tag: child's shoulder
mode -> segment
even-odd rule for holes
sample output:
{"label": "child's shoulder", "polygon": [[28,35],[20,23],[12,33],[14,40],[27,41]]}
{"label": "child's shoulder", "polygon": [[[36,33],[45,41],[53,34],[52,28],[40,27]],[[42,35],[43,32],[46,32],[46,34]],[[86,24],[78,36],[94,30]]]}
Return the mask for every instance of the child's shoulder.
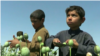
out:
{"label": "child's shoulder", "polygon": [[63,30],[59,32],[58,33],[58,34],[62,34],[67,32],[69,30]]}
{"label": "child's shoulder", "polygon": [[48,30],[44,27],[39,30],[41,32],[47,32],[48,34]]}
{"label": "child's shoulder", "polygon": [[87,32],[82,30],[82,34],[85,35],[86,39],[88,36],[88,38],[92,38],[92,36]]}
{"label": "child's shoulder", "polygon": [[88,32],[81,30],[83,34],[88,35],[90,35]]}

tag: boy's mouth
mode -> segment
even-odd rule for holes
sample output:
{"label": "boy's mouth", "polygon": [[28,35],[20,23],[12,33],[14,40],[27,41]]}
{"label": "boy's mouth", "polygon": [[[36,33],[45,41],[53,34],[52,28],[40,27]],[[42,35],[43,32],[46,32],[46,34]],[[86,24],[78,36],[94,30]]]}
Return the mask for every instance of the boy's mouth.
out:
{"label": "boy's mouth", "polygon": [[72,22],[67,22],[68,24],[72,24]]}

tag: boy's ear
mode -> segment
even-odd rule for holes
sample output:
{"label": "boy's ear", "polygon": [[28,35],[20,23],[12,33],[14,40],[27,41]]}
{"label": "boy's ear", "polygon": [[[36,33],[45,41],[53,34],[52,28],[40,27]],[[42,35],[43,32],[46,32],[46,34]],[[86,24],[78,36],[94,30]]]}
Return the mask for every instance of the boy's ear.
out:
{"label": "boy's ear", "polygon": [[83,17],[81,22],[82,24],[85,20],[85,17]]}
{"label": "boy's ear", "polygon": [[44,22],[44,18],[42,18],[42,22]]}

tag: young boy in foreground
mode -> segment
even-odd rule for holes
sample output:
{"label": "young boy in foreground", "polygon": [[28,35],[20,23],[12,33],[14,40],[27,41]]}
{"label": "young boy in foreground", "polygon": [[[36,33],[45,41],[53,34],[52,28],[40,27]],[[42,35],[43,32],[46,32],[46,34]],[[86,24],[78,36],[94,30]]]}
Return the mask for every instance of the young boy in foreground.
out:
{"label": "young boy in foreground", "polygon": [[[40,36],[42,37],[42,42],[46,42],[45,41],[49,36],[49,34],[47,30],[44,26],[44,24],[43,24],[45,19],[45,15],[43,11],[39,9],[39,10],[34,11],[30,16],[30,19],[32,23],[33,28],[34,26],[35,32],[35,33],[32,39],[31,43],[28,43],[28,47],[30,51],[30,56],[37,56],[41,55],[39,54],[40,48],[39,42],[37,41],[37,37]],[[10,47],[15,47],[16,44],[22,44],[20,45],[21,47],[21,48],[25,46],[27,44],[24,42],[19,42],[18,39],[17,40],[14,36],[15,39],[14,40],[10,40],[7,42],[11,42]]]}
{"label": "young boy in foreground", "polygon": [[[66,9],[66,16],[67,16],[66,20],[67,24],[70,28],[69,30],[64,30],[58,33],[56,34],[58,35],[52,36],[46,40],[46,45],[50,47],[50,48],[54,48],[54,46],[57,46],[54,42],[59,43],[67,42],[66,43],[68,44],[69,39],[72,39],[74,43],[73,44],[71,51],[72,51],[71,54],[71,56],[86,56],[87,51],[88,52],[91,52],[93,56],[97,56],[94,51],[94,46],[96,45],[93,39],[89,33],[88,35],[88,33],[81,30],[80,28],[81,24],[85,21],[85,12],[83,8],[79,6],[70,6],[70,7]],[[58,46],[59,47],[60,47],[59,50],[59,56],[69,56],[69,50],[68,46],[63,47]]]}

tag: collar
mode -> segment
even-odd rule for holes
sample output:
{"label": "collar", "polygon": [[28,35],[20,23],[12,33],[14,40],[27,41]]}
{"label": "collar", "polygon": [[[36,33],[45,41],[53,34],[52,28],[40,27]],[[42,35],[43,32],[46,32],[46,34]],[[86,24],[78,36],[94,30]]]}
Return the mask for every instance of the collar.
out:
{"label": "collar", "polygon": [[73,30],[69,29],[68,32],[70,35],[76,35],[80,33],[81,31],[79,27],[77,30]]}
{"label": "collar", "polygon": [[35,32],[36,32],[45,26],[43,24],[41,27],[35,30]]}

